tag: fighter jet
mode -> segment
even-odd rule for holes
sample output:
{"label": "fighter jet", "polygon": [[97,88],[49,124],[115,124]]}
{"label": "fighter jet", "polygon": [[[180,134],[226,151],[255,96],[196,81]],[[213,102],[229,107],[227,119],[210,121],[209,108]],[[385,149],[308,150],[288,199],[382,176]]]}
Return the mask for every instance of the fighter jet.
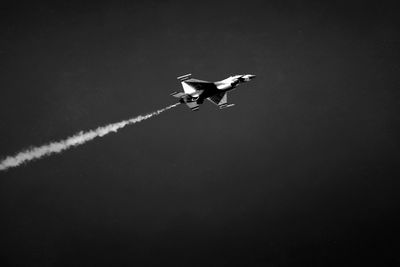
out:
{"label": "fighter jet", "polygon": [[199,105],[203,103],[205,99],[206,99],[218,106],[221,109],[228,108],[234,106],[234,104],[228,104],[227,99],[227,92],[232,90],[236,88],[239,84],[252,80],[255,76],[250,74],[242,75],[238,75],[232,76],[223,80],[214,82],[205,81],[191,78],[191,74],[187,74],[176,78],[181,82],[184,92],[175,92],[171,94],[173,97],[178,98],[180,103],[185,104],[193,111],[197,111],[199,109]]}

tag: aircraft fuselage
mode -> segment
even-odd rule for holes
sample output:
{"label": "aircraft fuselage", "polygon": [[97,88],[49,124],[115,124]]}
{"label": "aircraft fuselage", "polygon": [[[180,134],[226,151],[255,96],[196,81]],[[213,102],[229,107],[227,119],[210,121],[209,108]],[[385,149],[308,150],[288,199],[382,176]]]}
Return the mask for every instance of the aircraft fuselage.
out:
{"label": "aircraft fuselage", "polygon": [[233,106],[233,104],[227,105],[227,92],[232,90],[236,88],[239,84],[249,81],[255,77],[255,75],[245,74],[247,75],[238,75],[232,76],[220,81],[215,82],[211,82],[190,78],[191,74],[187,74],[179,77],[178,78],[181,82],[184,92],[178,93],[176,92],[170,95],[179,98],[179,102],[187,104],[192,110],[198,110],[198,106],[203,103],[205,99],[209,100],[220,107],[221,109],[228,107]]}

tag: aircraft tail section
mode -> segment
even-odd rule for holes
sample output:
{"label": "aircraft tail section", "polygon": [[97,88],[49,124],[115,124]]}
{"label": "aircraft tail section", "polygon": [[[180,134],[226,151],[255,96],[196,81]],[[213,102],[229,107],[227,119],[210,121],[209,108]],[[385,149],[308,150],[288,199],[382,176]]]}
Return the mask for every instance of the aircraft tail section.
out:
{"label": "aircraft tail section", "polygon": [[196,111],[199,110],[199,104],[198,104],[195,102],[187,102],[186,104],[192,111]]}
{"label": "aircraft tail section", "polygon": [[189,95],[183,92],[175,92],[170,95],[176,98],[179,98],[179,103],[186,104],[192,111],[196,111],[199,109],[199,105],[196,101],[195,99],[194,99]]}

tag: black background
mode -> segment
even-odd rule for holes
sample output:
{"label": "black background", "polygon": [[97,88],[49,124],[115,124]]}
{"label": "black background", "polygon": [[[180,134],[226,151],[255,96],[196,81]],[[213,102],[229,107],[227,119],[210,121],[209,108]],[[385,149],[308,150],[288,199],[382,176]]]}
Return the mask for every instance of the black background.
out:
{"label": "black background", "polygon": [[229,99],[236,107],[221,111],[207,101],[196,114],[182,105],[157,117],[65,152],[0,173],[0,241],[3,266],[156,266],[352,266],[369,263],[375,266],[400,265],[398,238],[399,168],[399,46],[400,38],[395,5],[380,1],[370,4],[365,1],[134,1],[85,4],[71,1],[55,4],[33,1],[29,4],[2,5],[0,20],[0,157],[5,157],[26,148],[65,138],[81,130],[86,130],[146,113],[174,103],[169,93],[181,90],[176,77],[190,72],[198,79],[214,81],[236,74],[254,74],[258,77],[229,95]]}

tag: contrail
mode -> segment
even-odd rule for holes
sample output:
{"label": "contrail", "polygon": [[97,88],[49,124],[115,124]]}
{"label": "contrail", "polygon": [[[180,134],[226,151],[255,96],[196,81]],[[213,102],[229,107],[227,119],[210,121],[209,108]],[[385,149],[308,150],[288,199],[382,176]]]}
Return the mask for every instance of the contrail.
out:
{"label": "contrail", "polygon": [[69,148],[83,144],[97,137],[101,137],[112,132],[116,132],[124,127],[128,125],[137,123],[150,118],[179,105],[179,103],[177,103],[164,108],[145,115],[140,115],[136,117],[116,123],[110,124],[106,126],[100,127],[96,129],[85,132],[82,131],[66,139],[56,142],[52,142],[48,144],[38,147],[31,148],[24,151],[20,152],[13,156],[9,156],[0,162],[0,170],[5,170],[9,168],[16,167],[24,163],[32,160],[41,158],[55,153],[59,153]]}

